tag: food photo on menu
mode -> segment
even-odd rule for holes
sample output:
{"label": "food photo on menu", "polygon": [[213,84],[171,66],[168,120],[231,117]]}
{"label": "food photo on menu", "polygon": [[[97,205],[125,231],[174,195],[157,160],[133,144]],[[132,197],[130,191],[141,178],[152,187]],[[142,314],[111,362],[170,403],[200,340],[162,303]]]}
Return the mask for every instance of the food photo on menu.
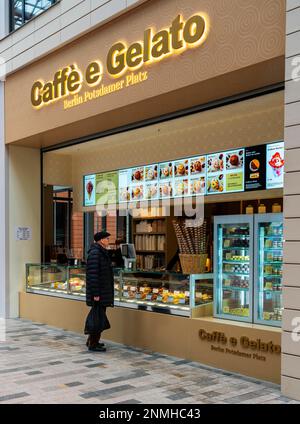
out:
{"label": "food photo on menu", "polygon": [[149,200],[150,199],[157,199],[158,197],[158,183],[148,183],[150,184],[146,184],[145,193],[145,199]]}
{"label": "food photo on menu", "polygon": [[135,183],[144,181],[144,167],[137,167],[132,169],[132,178],[131,176],[132,183]]}
{"label": "food photo on menu", "polygon": [[208,155],[207,160],[207,172],[208,174],[220,172],[220,173],[223,172],[224,168],[224,153],[214,153],[216,154]]}
{"label": "food photo on menu", "polygon": [[220,193],[224,192],[224,174],[218,174],[220,175],[210,176],[207,179],[207,194],[213,194]]}
{"label": "food photo on menu", "polygon": [[244,164],[244,150],[242,149],[241,149],[234,151],[226,152],[226,170],[236,170],[238,169],[243,170]]}
{"label": "food photo on menu", "polygon": [[144,190],[144,189],[143,185],[138,185],[136,186],[132,186],[131,189],[131,199],[134,200],[143,200]]}
{"label": "food photo on menu", "polygon": [[204,195],[206,191],[206,187],[205,176],[199,176],[201,177],[191,178],[190,181],[190,194],[193,195]]}
{"label": "food photo on menu", "polygon": [[173,194],[177,197],[186,196],[189,194],[189,180],[187,179],[183,179],[185,180],[181,180],[175,181],[175,194]]}
{"label": "food photo on menu", "polygon": [[146,166],[145,169],[145,181],[154,181],[158,179],[158,165],[156,164],[154,165]]}
{"label": "food photo on menu", "polygon": [[173,177],[173,166],[172,162],[165,162],[167,163],[163,163],[159,164],[159,176],[161,180],[171,178]]}
{"label": "food photo on menu", "polygon": [[191,158],[190,161],[190,173],[191,175],[195,175],[205,173],[206,169],[206,157],[204,156],[199,156],[201,157]]}
{"label": "food photo on menu", "polygon": [[174,173],[175,177],[184,177],[189,175],[189,160],[187,159],[182,159],[184,160],[175,161],[174,164]]}
{"label": "food photo on menu", "polygon": [[163,198],[172,197],[173,193],[173,184],[170,180],[169,182],[165,181],[167,182],[161,182],[159,188],[160,197]]}
{"label": "food photo on menu", "polygon": [[119,191],[119,201],[124,202],[130,201],[131,199],[130,191],[129,187],[124,187],[126,188],[120,188]]}

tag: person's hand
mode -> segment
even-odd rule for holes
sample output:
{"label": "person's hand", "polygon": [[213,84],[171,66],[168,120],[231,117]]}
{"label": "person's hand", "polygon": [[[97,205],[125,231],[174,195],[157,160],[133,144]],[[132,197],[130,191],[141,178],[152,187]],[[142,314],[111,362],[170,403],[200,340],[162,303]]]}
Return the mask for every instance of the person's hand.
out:
{"label": "person's hand", "polygon": [[100,301],[100,296],[94,296],[94,301]]}

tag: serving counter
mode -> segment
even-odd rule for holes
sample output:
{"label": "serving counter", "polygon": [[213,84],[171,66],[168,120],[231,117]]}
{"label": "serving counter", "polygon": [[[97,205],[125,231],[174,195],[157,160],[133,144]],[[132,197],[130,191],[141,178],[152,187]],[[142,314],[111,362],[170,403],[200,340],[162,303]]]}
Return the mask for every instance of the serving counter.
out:
{"label": "serving counter", "polygon": [[[178,273],[169,272],[129,271],[115,267],[114,272],[114,290],[115,306],[119,306],[150,311],[184,316],[188,317],[212,315],[213,289],[213,274],[199,274],[185,275]],[[66,266],[54,264],[26,264],[26,292],[31,293],[84,301],[86,288],[86,271],[84,266]]]}

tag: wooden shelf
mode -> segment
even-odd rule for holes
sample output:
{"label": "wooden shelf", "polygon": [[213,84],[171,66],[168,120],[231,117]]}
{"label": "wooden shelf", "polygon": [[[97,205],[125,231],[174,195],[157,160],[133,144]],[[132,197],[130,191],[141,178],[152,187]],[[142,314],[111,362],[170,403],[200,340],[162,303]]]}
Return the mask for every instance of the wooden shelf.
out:
{"label": "wooden shelf", "polygon": [[133,218],[134,221],[139,220],[164,220],[168,217],[142,217],[136,218],[138,217],[133,217]]}
{"label": "wooden shelf", "polygon": [[147,253],[151,254],[156,253],[163,254],[161,253],[165,254],[165,251],[153,250],[136,250],[136,251],[137,254],[142,253]]}
{"label": "wooden shelf", "polygon": [[166,232],[135,232],[132,234],[137,235],[166,235]]}

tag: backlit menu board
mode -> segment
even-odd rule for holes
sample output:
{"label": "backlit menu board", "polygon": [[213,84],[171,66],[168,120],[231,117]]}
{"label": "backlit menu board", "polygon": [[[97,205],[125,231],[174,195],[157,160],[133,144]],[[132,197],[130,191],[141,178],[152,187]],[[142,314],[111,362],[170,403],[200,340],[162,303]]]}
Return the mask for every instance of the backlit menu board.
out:
{"label": "backlit menu board", "polygon": [[[178,198],[193,196],[213,195],[246,191],[270,189],[283,187],[284,157],[284,142],[277,142],[271,144],[237,149],[165,162],[136,167],[94,175],[84,176],[84,183],[85,189],[84,206],[92,206],[108,198],[107,203],[124,203],[136,201]],[[108,180],[108,187],[103,183]]]}

